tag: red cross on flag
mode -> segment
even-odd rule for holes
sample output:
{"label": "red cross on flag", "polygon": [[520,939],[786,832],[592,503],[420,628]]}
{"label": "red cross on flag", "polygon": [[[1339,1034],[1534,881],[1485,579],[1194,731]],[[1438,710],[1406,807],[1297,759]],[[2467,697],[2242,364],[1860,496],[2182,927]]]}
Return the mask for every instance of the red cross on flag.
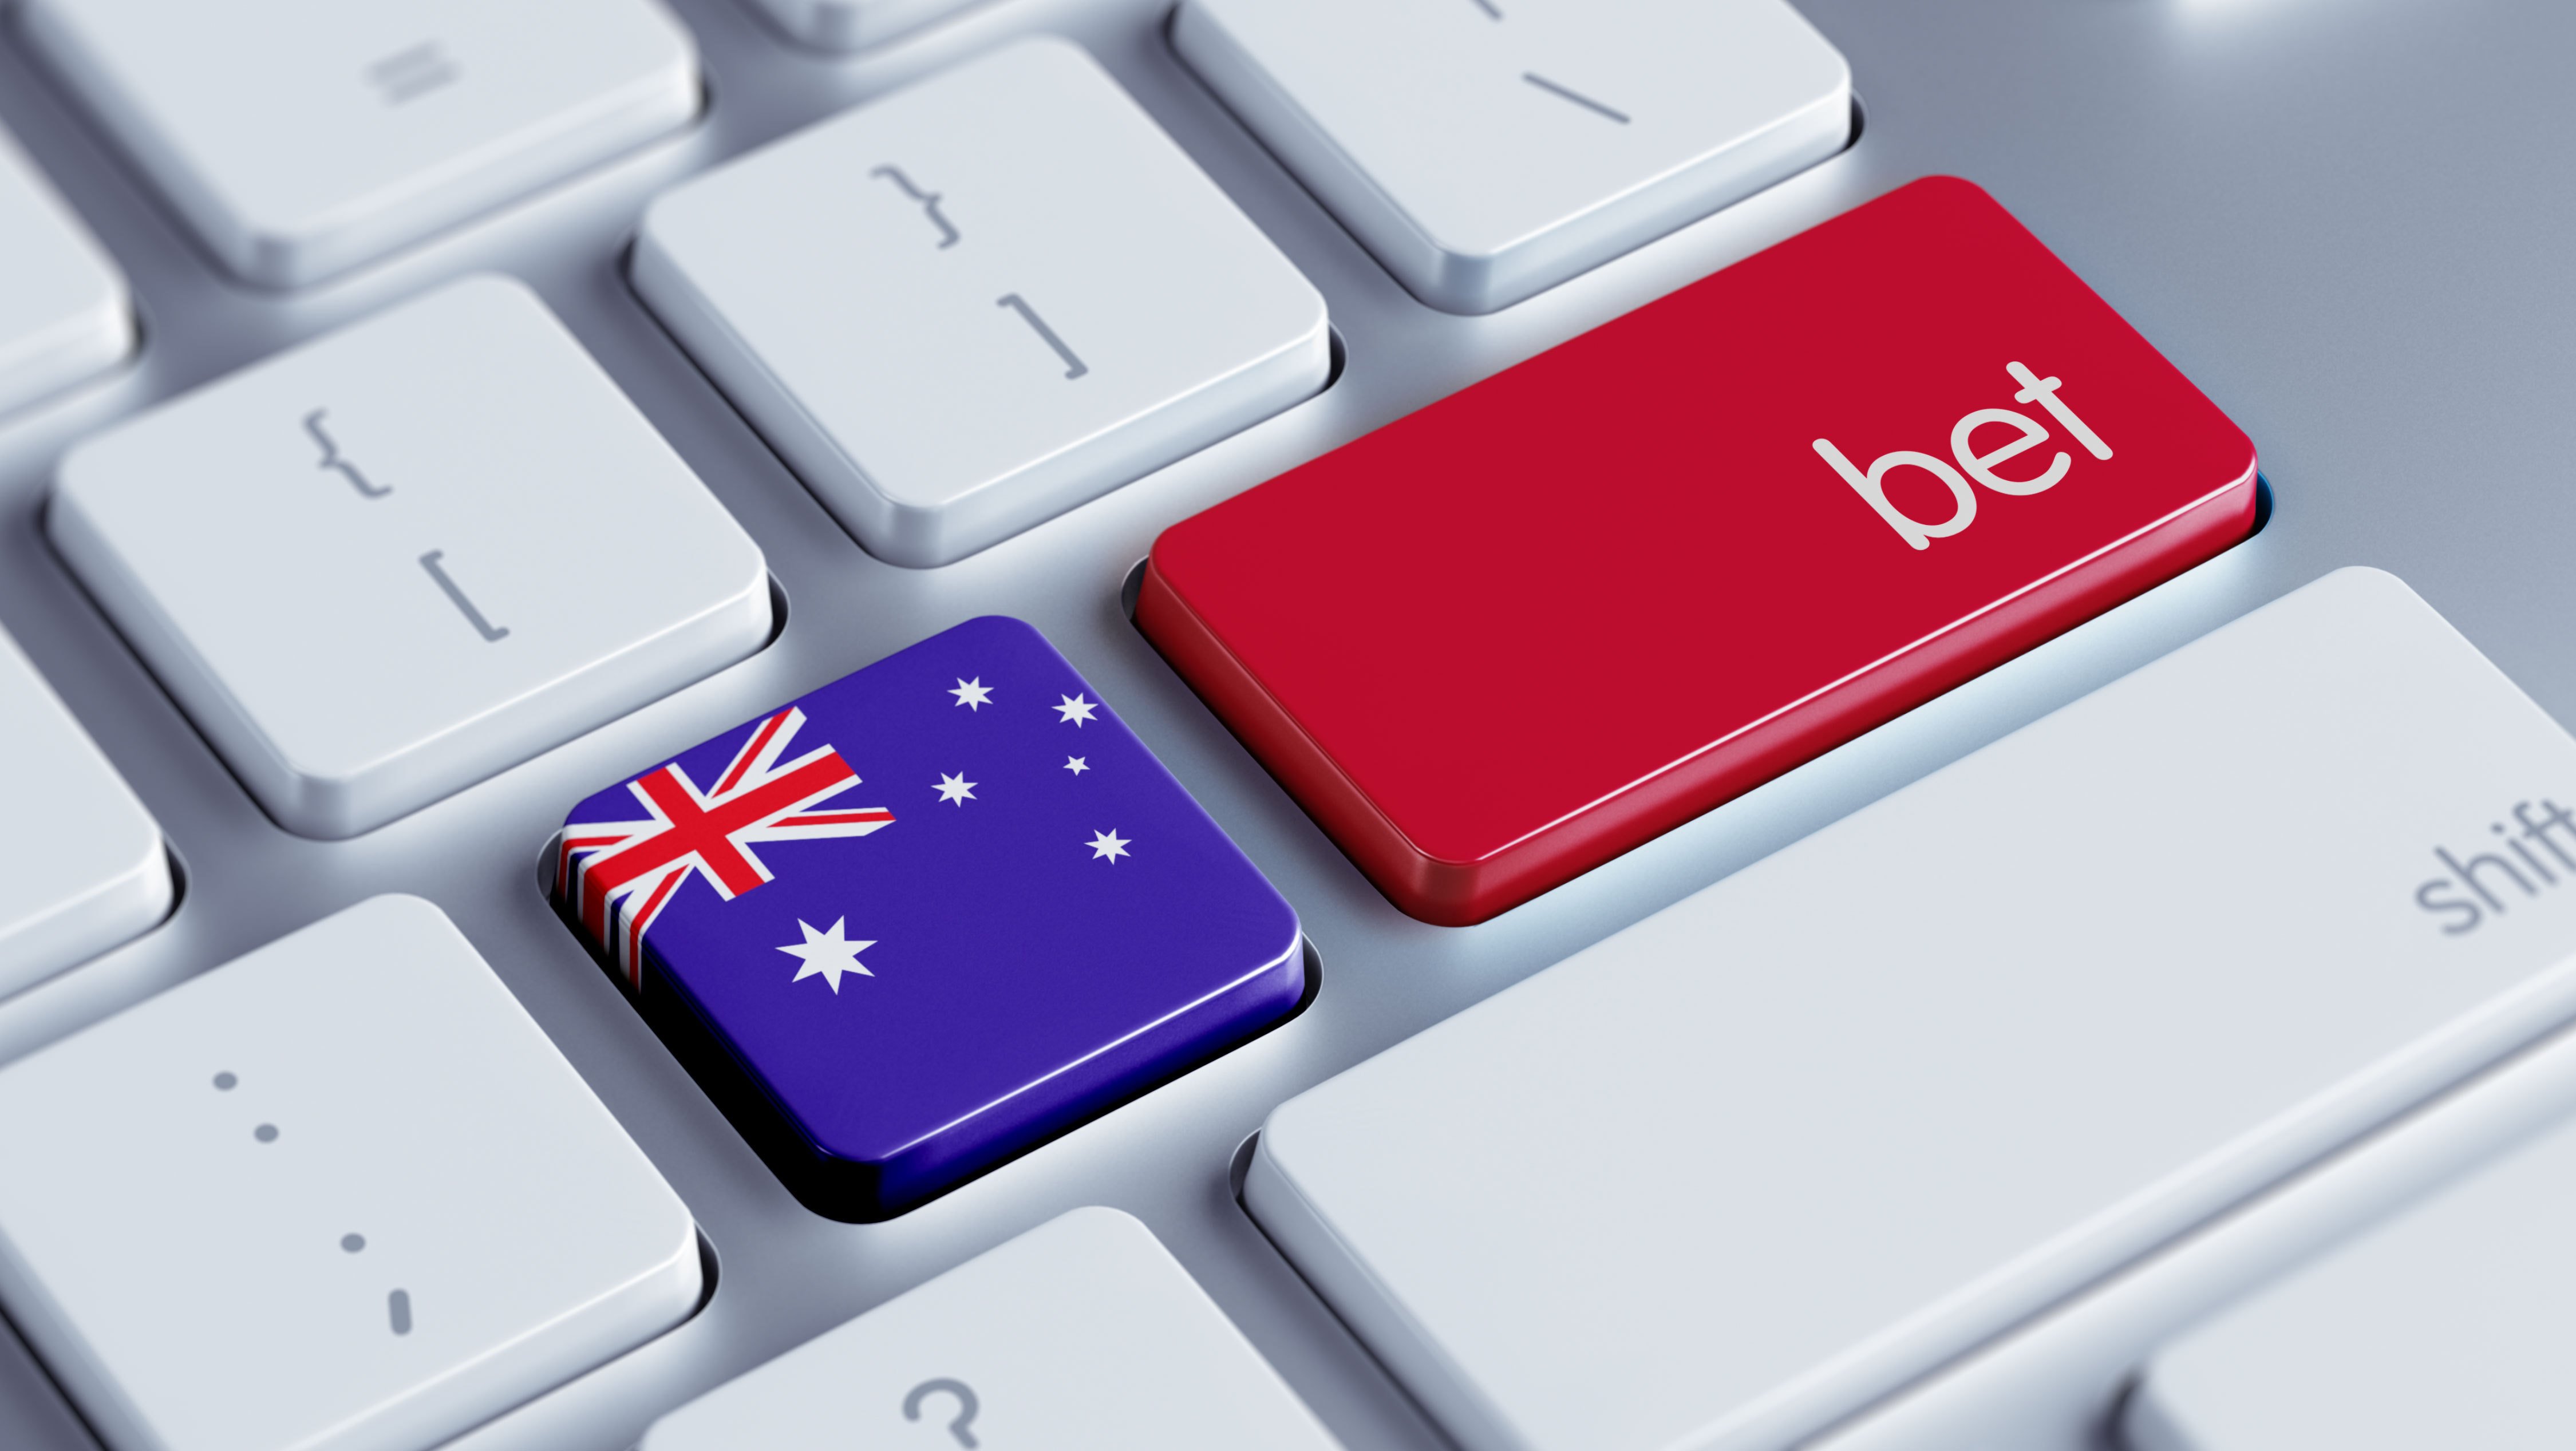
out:
{"label": "red cross on flag", "polygon": [[576,903],[581,925],[593,941],[610,945],[631,986],[640,985],[640,942],[645,931],[691,874],[701,875],[728,901],[773,879],[769,867],[750,848],[755,843],[866,836],[894,822],[892,811],[879,807],[814,810],[861,779],[828,743],[782,766],[780,759],[806,721],[802,710],[790,708],[759,721],[711,790],[702,792],[676,761],[629,784],[629,789],[650,816],[645,820],[579,825],[559,838],[555,868],[557,900]]}

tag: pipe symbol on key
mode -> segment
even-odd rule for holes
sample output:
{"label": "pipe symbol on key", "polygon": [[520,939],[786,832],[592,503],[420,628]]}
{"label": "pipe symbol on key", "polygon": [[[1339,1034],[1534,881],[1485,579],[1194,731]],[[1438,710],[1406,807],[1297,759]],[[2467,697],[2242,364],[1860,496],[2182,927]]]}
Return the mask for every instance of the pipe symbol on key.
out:
{"label": "pipe symbol on key", "polygon": [[926,1381],[913,1388],[904,1399],[902,1408],[908,1422],[922,1419],[922,1404],[928,1397],[939,1394],[952,1396],[960,1408],[948,1424],[949,1431],[959,1444],[971,1450],[981,1444],[970,1428],[980,1409],[977,1396],[969,1386],[958,1380],[943,1377]]}

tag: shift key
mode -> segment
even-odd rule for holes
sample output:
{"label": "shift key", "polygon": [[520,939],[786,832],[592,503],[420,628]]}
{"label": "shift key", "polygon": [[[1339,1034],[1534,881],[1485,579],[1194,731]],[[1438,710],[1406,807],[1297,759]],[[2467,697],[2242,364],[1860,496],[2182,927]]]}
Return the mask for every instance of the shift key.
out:
{"label": "shift key", "polygon": [[2274,602],[1284,1104],[1267,1123],[1245,1187],[1251,1213],[1384,1361],[1469,1451],[1747,1451],[1793,1444],[2089,1286],[2576,1016],[2576,742],[2397,579],[2349,568]]}

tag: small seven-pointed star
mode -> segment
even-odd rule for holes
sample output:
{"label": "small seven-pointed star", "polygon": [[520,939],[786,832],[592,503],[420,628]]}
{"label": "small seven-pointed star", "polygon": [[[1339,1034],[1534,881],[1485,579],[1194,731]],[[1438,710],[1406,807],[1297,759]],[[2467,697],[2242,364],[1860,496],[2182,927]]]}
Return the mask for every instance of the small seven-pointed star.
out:
{"label": "small seven-pointed star", "polygon": [[801,959],[803,964],[792,981],[801,981],[810,976],[823,976],[834,994],[838,994],[844,972],[873,977],[872,971],[858,961],[858,954],[877,944],[873,940],[850,941],[844,938],[846,918],[836,919],[828,932],[819,932],[800,918],[797,923],[805,938],[801,944],[781,946],[778,951]]}
{"label": "small seven-pointed star", "polygon": [[1097,704],[1089,701],[1084,695],[1060,696],[1062,703],[1052,708],[1058,711],[1061,721],[1079,726],[1095,718]]}
{"label": "small seven-pointed star", "polygon": [[957,704],[978,711],[983,704],[992,703],[992,688],[983,685],[979,677],[973,679],[959,678],[954,689],[947,692],[956,698]]}
{"label": "small seven-pointed star", "polygon": [[941,780],[935,788],[942,802],[962,805],[964,801],[974,799],[974,787],[980,783],[964,780],[962,773],[943,773]]}

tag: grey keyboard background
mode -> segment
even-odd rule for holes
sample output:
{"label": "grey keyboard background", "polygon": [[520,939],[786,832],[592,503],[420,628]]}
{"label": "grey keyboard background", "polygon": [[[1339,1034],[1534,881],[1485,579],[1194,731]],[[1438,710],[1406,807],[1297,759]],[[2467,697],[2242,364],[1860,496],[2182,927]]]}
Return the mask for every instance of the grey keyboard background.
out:
{"label": "grey keyboard background", "polygon": [[[1188,74],[1163,38],[1168,0],[999,0],[855,60],[799,52],[733,0],[673,0],[703,52],[710,105],[696,129],[334,284],[277,295],[229,282],[0,23],[0,117],[101,237],[134,284],[145,338],[136,364],[106,383],[0,423],[0,617],[160,820],[186,873],[176,916],[140,941],[0,1004],[4,1060],[376,892],[416,892],[444,907],[687,1201],[721,1267],[710,1303],[682,1328],[466,1436],[470,1448],[625,1448],[661,1412],[1070,1207],[1102,1202],[1142,1217],[1349,1447],[1434,1448],[1444,1443],[1233,1203],[1227,1165],[1275,1103],[2247,609],[2345,564],[2376,564],[2406,579],[2561,721],[2576,721],[2569,427],[2576,375],[2576,120],[2562,101],[2576,8],[2529,0],[1799,0],[1851,62],[1868,121],[1854,148],[1798,178],[1495,317],[1453,318],[1413,302]],[[2219,561],[1499,920],[1466,930],[1423,926],[1388,906],[1200,705],[1122,616],[1119,584],[1163,526],[1909,179],[1947,171],[1987,187],[2255,437],[2276,499],[2268,527]],[[922,1209],[873,1227],[815,1218],[781,1189],[545,907],[536,885],[538,850],[568,805],[606,782],[967,617],[998,611],[1034,622],[1071,658],[1297,906],[1324,963],[1321,995],[1289,1025]],[[476,269],[509,272],[534,285],[763,547],[790,608],[783,634],[759,656],[386,828],[345,843],[300,840],[264,817],[49,552],[39,525],[55,459],[74,438],[284,347]],[[1304,406],[959,564],[918,572],[872,560],[838,528],[647,314],[624,280],[624,251],[643,203],[684,176],[1030,30],[1080,40],[1327,295],[1348,361],[1335,386]],[[14,1339],[0,1332],[0,1448],[53,1451],[94,1445]],[[2029,1443],[2073,1448],[2086,1437],[2033,1405]],[[1535,589],[1573,591],[1616,560],[1572,559]],[[1740,1106],[1795,1119],[1794,1101]]]}

